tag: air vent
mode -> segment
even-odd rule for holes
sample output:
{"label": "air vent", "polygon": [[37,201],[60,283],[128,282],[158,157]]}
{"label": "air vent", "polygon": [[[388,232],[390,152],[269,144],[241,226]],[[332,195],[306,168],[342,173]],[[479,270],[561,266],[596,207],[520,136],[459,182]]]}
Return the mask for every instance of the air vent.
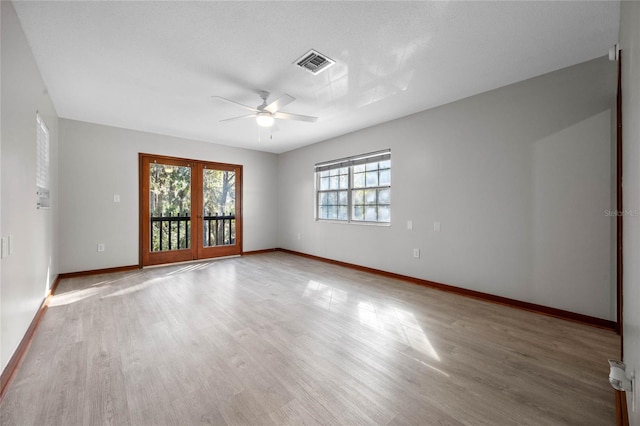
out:
{"label": "air vent", "polygon": [[311,50],[293,63],[315,75],[328,68],[336,62],[315,50]]}

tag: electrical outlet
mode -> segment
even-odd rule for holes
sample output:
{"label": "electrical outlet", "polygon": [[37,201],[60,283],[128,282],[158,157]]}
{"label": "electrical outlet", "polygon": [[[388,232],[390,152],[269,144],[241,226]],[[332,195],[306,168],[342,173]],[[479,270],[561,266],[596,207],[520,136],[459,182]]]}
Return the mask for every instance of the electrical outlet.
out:
{"label": "electrical outlet", "polygon": [[434,232],[440,232],[441,230],[441,226],[440,222],[436,222],[438,221],[434,222],[434,227],[433,225]]}
{"label": "electrical outlet", "polygon": [[413,258],[420,258],[420,249],[416,248],[414,248],[413,251]]}
{"label": "electrical outlet", "polygon": [[297,239],[300,240],[301,238],[301,233],[297,233]]}
{"label": "electrical outlet", "polygon": [[105,250],[105,244],[103,243],[98,243],[97,246],[97,251],[100,252],[104,252]]}
{"label": "electrical outlet", "polygon": [[408,220],[407,223],[407,230],[412,230],[413,228],[413,224],[412,220]]}
{"label": "electrical outlet", "polygon": [[114,194],[113,198],[113,202],[116,203],[120,203],[120,195],[118,194]]}

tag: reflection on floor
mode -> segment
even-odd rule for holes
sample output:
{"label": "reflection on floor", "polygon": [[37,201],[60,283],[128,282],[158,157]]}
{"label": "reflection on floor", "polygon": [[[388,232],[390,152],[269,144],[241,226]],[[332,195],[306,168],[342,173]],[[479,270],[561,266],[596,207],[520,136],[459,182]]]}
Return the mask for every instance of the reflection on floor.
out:
{"label": "reflection on floor", "polygon": [[608,358],[618,357],[619,338],[611,332],[446,293],[279,252],[74,279],[63,279],[20,370],[0,407],[0,424],[75,425],[106,423],[122,425],[173,424],[473,424],[560,424],[601,425],[614,423],[613,393],[607,382]]}

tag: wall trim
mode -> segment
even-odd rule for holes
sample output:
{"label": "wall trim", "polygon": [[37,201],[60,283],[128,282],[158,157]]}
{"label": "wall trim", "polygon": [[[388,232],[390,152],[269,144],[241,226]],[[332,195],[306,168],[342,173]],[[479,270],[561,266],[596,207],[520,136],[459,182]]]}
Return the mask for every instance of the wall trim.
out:
{"label": "wall trim", "polygon": [[0,402],[4,399],[9,387],[13,380],[28,351],[37,330],[48,308],[50,301],[56,290],[61,279],[59,274],[55,279],[50,289],[44,298],[31,323],[12,356],[0,375]]}
{"label": "wall trim", "polygon": [[263,249],[259,250],[247,251],[242,253],[243,256],[248,255],[255,255],[269,253],[282,250],[282,249],[275,248],[272,248],[268,249]]}
{"label": "wall trim", "polygon": [[129,265],[125,266],[109,268],[90,270],[59,274],[59,279],[65,279],[79,277],[112,273],[119,272],[124,272],[134,270],[141,269],[139,265]]}
{"label": "wall trim", "polygon": [[432,288],[439,290],[464,296],[507,306],[540,314],[608,330],[615,332],[617,328],[616,322],[586,315],[518,300],[454,286],[372,268],[317,256],[282,248],[276,250],[287,253],[328,263],[378,275],[401,280],[414,284]]}

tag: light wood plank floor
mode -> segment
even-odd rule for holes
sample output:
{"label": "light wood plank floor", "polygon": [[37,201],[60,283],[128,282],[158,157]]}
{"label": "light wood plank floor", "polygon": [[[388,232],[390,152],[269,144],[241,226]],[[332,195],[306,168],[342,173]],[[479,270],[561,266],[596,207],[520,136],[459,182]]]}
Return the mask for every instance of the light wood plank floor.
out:
{"label": "light wood plank floor", "polygon": [[29,351],[0,408],[1,425],[77,425],[267,424],[575,425],[615,425],[614,394],[608,383],[608,358],[619,356],[619,339],[614,333],[277,252],[267,254],[66,280],[62,281]]}

